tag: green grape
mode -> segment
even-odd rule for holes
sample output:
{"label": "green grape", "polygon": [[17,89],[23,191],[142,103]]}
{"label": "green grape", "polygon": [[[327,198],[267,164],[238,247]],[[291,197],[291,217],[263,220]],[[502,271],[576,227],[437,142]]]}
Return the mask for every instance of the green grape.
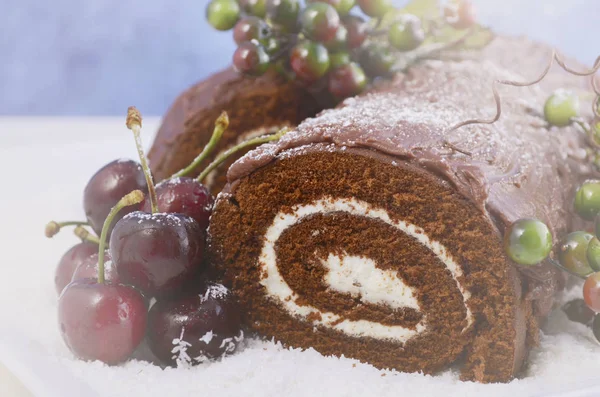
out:
{"label": "green grape", "polygon": [[576,192],[575,197],[574,206],[577,213],[583,218],[587,220],[593,220],[600,211],[600,180],[588,180],[581,185]]}
{"label": "green grape", "polygon": [[208,5],[206,11],[206,17],[208,21],[215,29],[223,31],[232,29],[235,25],[240,17],[241,11],[238,3],[234,0],[212,0]]}
{"label": "green grape", "polygon": [[552,248],[552,236],[547,226],[539,220],[526,218],[518,220],[509,226],[505,232],[504,239],[504,248],[507,255],[515,262],[522,265],[535,265],[546,259]]}
{"label": "green grape", "polygon": [[388,40],[393,47],[402,52],[411,51],[419,47],[425,39],[425,32],[421,25],[420,19],[413,15],[406,14],[401,16],[398,21],[394,22],[389,29]]}
{"label": "green grape", "polygon": [[544,107],[544,115],[547,122],[553,126],[562,127],[569,125],[572,121],[572,119],[579,116],[579,99],[577,95],[571,92],[563,90],[558,90],[548,98]]}
{"label": "green grape", "polygon": [[560,264],[569,270],[579,275],[584,276],[589,275],[593,271],[589,264],[587,254],[590,240],[594,237],[592,234],[582,231],[578,231],[569,234],[562,239],[559,248],[559,260]]}

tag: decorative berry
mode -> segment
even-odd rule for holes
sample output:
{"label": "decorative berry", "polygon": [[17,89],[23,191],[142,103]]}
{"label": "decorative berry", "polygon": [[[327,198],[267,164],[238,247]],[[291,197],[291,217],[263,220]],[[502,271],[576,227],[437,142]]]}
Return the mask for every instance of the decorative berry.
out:
{"label": "decorative berry", "polygon": [[392,24],[389,31],[388,38],[390,44],[398,50],[404,52],[413,50],[419,47],[425,39],[425,32],[421,25],[420,19],[413,15],[406,14],[399,17],[401,18]]}
{"label": "decorative berry", "polygon": [[239,45],[247,41],[256,40],[262,43],[268,39],[272,35],[271,28],[261,19],[254,16],[246,16],[238,21],[233,31],[234,40]]}
{"label": "decorative berry", "polygon": [[236,0],[212,0],[208,5],[206,11],[206,17],[209,23],[217,30],[224,31],[232,29],[238,20],[241,14],[240,6]]}
{"label": "decorative berry", "polygon": [[357,2],[362,11],[369,16],[377,18],[383,17],[383,15],[393,8],[392,0],[357,0]]}
{"label": "decorative berry", "polygon": [[239,72],[247,75],[258,76],[262,75],[268,70],[270,63],[270,57],[264,47],[256,41],[242,43],[235,51],[233,57],[233,67]]}
{"label": "decorative berry", "polygon": [[[158,203],[158,211],[165,213],[177,213],[186,215],[194,219],[203,231],[208,228],[209,218],[212,212],[212,208],[215,200],[206,187],[196,179],[187,177],[179,177],[166,180],[160,183],[156,186],[156,190]],[[146,200],[142,206],[142,210],[149,213],[151,212],[150,203]]]}
{"label": "decorative berry", "polygon": [[352,62],[350,54],[348,52],[342,51],[344,52],[338,52],[330,54],[330,65],[331,69],[335,69]]}
{"label": "decorative berry", "polygon": [[600,271],[600,241],[596,236],[589,241],[586,255],[590,266],[592,270],[596,271]]}
{"label": "decorative berry", "polygon": [[382,46],[383,45],[371,44],[361,54],[361,64],[365,70],[366,73],[372,77],[386,76],[390,73],[395,61],[395,57],[391,53],[388,47]]}
{"label": "decorative berry", "polygon": [[563,127],[569,125],[572,121],[572,119],[579,116],[579,99],[577,95],[571,92],[563,90],[558,90],[547,99],[544,108],[544,115],[547,122],[551,125],[559,127]]}
{"label": "decorative berry", "polygon": [[258,17],[264,18],[266,14],[266,0],[237,0],[242,10],[247,14]]}
{"label": "decorative berry", "polygon": [[587,220],[593,220],[600,211],[600,180],[588,180],[581,185],[576,192],[574,203],[575,210],[581,217]]}
{"label": "decorative berry", "polygon": [[349,49],[354,49],[360,47],[365,41],[368,35],[368,24],[362,17],[350,15],[344,19],[343,23],[346,28],[348,33],[348,37],[347,41]]}
{"label": "decorative berry", "polygon": [[562,309],[571,321],[576,322],[583,324],[588,325],[593,321],[595,313],[588,307],[583,299],[576,299],[566,303],[562,308]]}
{"label": "decorative berry", "polygon": [[[106,165],[97,172],[90,180],[87,184],[84,191],[83,204],[84,209],[88,221],[93,230],[99,235],[100,234],[107,215],[117,202],[125,195],[134,190],[138,190],[147,191],[147,185],[142,167],[138,163],[131,160],[116,160]],[[126,208],[117,216],[120,218],[136,208]]]}
{"label": "decorative berry", "polygon": [[346,16],[350,11],[356,4],[356,0],[307,0],[307,3],[312,3],[319,2],[326,3],[334,7],[340,16]]}
{"label": "decorative berry", "polygon": [[290,58],[290,64],[292,69],[300,79],[308,83],[315,82],[326,74],[330,65],[329,54],[326,48],[321,44],[310,41],[302,41],[295,46],[292,50]]}
{"label": "decorative berry", "polygon": [[220,284],[210,284],[201,294],[174,301],[159,301],[150,309],[148,324],[148,342],[153,353],[164,362],[171,365],[188,366],[197,364],[232,354],[243,339],[243,333],[241,329],[241,318],[239,310],[228,290]]}
{"label": "decorative berry", "polygon": [[70,282],[76,269],[90,257],[98,252],[98,245],[87,242],[82,242],[70,248],[62,257],[59,262],[55,272],[55,289],[59,295]]}
{"label": "decorative berry", "polygon": [[70,283],[61,294],[58,305],[59,321],[62,336],[69,349],[79,358],[85,360],[99,360],[111,366],[122,362],[129,358],[144,337],[147,317],[147,310],[145,302],[141,294],[131,287],[117,284],[101,283],[92,279],[86,279]]}
{"label": "decorative berry", "polygon": [[453,0],[444,6],[443,12],[446,22],[455,29],[467,29],[473,26],[477,23],[477,19],[475,9],[469,0]]}
{"label": "decorative berry", "polygon": [[583,287],[583,295],[585,302],[591,310],[597,313],[600,312],[600,272],[596,272],[587,277]]}
{"label": "decorative berry", "polygon": [[520,219],[509,226],[505,232],[504,239],[504,245],[505,251],[510,258],[515,262],[522,265],[534,265],[539,263],[545,259],[549,254],[552,248],[552,236],[547,226],[539,220],[535,219]]}
{"label": "decorative berry", "polygon": [[340,51],[347,49],[348,45],[348,32],[346,28],[342,25],[340,25],[336,32],[335,36],[329,41],[323,43],[329,51],[335,52]]}
{"label": "decorative berry", "polygon": [[300,9],[300,4],[298,0],[266,0],[266,16],[270,22],[282,28],[287,32],[291,32],[296,29],[298,16]]}
{"label": "decorative berry", "polygon": [[600,317],[599,315],[595,315],[594,318],[592,325],[592,330],[595,337],[598,342],[600,342]]}
{"label": "decorative berry", "polygon": [[331,93],[338,98],[344,98],[358,94],[363,91],[367,83],[367,78],[363,70],[357,63],[352,62],[334,69],[329,75],[328,88]]}
{"label": "decorative berry", "polygon": [[308,5],[303,11],[300,18],[302,32],[308,39],[325,43],[334,39],[337,31],[340,25],[340,18],[336,10],[329,4],[320,2],[316,2]]}
{"label": "decorative berry", "polygon": [[589,264],[587,257],[587,253],[589,242],[594,236],[589,233],[581,231],[576,231],[565,236],[561,242],[559,248],[559,261],[561,265],[573,272],[581,276],[586,276],[593,272]]}

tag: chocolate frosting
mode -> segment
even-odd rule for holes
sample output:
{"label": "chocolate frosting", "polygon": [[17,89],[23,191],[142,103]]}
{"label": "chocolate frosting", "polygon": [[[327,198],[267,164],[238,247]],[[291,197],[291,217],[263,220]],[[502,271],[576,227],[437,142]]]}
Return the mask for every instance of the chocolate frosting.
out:
{"label": "chocolate frosting", "polygon": [[[448,181],[495,223],[501,233],[509,223],[521,218],[536,217],[547,223],[557,239],[573,226],[572,195],[577,184],[593,172],[587,157],[588,152],[582,132],[576,127],[557,128],[548,126],[543,117],[544,102],[554,90],[561,88],[582,92],[588,87],[589,80],[567,74],[555,66],[542,83],[531,87],[499,87],[502,103],[502,115],[494,125],[473,125],[450,131],[451,127],[462,121],[475,118],[489,119],[495,115],[495,104],[491,90],[493,79],[533,81],[544,69],[551,56],[551,48],[522,38],[498,38],[480,53],[461,61],[425,61],[400,74],[390,83],[382,84],[362,96],[345,100],[341,105],[305,121],[295,130],[276,143],[264,145],[242,157],[228,171],[228,191],[234,191],[241,178],[282,156],[288,156],[318,143],[333,143],[339,147],[364,147],[386,153],[417,165]],[[549,265],[543,264],[521,270],[528,275],[528,298],[539,300],[538,311],[544,314],[551,308],[551,297],[561,285],[562,275]]]}

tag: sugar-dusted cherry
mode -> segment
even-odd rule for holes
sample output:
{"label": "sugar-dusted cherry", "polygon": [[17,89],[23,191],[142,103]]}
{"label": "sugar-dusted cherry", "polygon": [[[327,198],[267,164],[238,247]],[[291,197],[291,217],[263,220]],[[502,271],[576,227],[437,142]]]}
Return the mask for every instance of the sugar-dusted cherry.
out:
{"label": "sugar-dusted cherry", "polygon": [[160,359],[167,364],[175,366],[189,366],[216,359],[233,353],[243,338],[240,311],[231,294],[225,287],[219,284],[208,284],[201,293],[176,300],[159,300],[150,310],[148,320],[148,343],[153,353]]}
{"label": "sugar-dusted cherry", "polygon": [[59,262],[55,272],[55,289],[59,295],[71,281],[74,273],[78,267],[93,255],[98,253],[98,245],[88,242],[81,242],[70,248],[62,257]]}
{"label": "sugar-dusted cherry", "polygon": [[196,221],[190,217],[182,214],[156,213],[149,213],[138,211],[127,215],[116,224],[110,239],[110,252],[116,267],[120,279],[125,283],[135,286],[148,296],[164,296],[178,291],[188,279],[197,275],[201,268],[204,251],[205,234]]}
{"label": "sugar-dusted cherry", "polygon": [[[147,186],[143,170],[140,164],[132,160],[123,159],[114,161],[104,166],[90,179],[85,188],[83,198],[83,206],[88,221],[93,230],[99,235],[101,231],[107,215],[110,211],[123,196],[132,191],[137,190],[147,191]],[[128,207],[123,209],[122,213],[118,214],[119,218],[136,209],[132,207]]]}
{"label": "sugar-dusted cherry", "polygon": [[[196,220],[202,230],[206,230],[208,226],[209,218],[212,212],[212,208],[214,204],[214,198],[210,193],[207,187],[194,178],[186,177],[176,177],[164,181],[156,185],[156,191],[158,203],[158,211],[165,213],[177,213],[186,215]],[[151,210],[150,202],[146,200],[143,205],[142,210],[149,213]]]}

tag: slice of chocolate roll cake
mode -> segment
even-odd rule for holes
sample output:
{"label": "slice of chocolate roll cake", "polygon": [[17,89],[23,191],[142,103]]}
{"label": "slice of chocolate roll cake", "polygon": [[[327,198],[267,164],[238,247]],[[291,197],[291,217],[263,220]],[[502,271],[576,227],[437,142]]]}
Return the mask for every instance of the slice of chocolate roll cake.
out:
{"label": "slice of chocolate roll cake", "polygon": [[474,59],[459,61],[426,61],[367,94],[344,101],[340,106],[307,120],[277,143],[260,146],[233,164],[228,173],[228,185],[218,197],[209,231],[213,259],[245,308],[248,326],[259,334],[295,347],[313,348],[326,355],[343,355],[383,368],[434,373],[455,362],[460,363],[463,379],[484,382],[505,382],[518,375],[539,332],[539,322],[550,310],[555,292],[561,287],[562,275],[544,263],[524,270],[507,259],[502,244],[503,229],[518,218],[535,217],[547,223],[556,237],[565,232],[572,204],[571,188],[589,172],[581,133],[573,127],[549,128],[541,115],[545,100],[557,88],[583,90],[584,80],[553,70],[542,84],[529,87],[501,87],[502,117],[493,125],[477,124],[450,131],[452,125],[474,117],[491,118],[496,110],[491,90],[493,78],[527,81],[537,77],[549,60],[550,48],[521,39],[498,38]]}
{"label": "slice of chocolate roll cake", "polygon": [[[222,111],[228,112],[230,124],[216,150],[217,154],[246,139],[275,131],[285,126],[295,126],[303,120],[315,114],[325,106],[317,102],[317,98],[296,84],[287,81],[273,70],[258,78],[244,77],[230,68],[214,75],[190,88],[179,96],[165,116],[149,154],[149,159],[154,176],[159,180],[167,178],[188,165],[202,150],[209,140],[212,133],[215,121]],[[226,182],[226,172],[230,162],[217,169],[206,181],[207,186],[215,193],[220,191]],[[206,164],[201,164],[198,169],[205,167],[211,159],[207,159]]]}

